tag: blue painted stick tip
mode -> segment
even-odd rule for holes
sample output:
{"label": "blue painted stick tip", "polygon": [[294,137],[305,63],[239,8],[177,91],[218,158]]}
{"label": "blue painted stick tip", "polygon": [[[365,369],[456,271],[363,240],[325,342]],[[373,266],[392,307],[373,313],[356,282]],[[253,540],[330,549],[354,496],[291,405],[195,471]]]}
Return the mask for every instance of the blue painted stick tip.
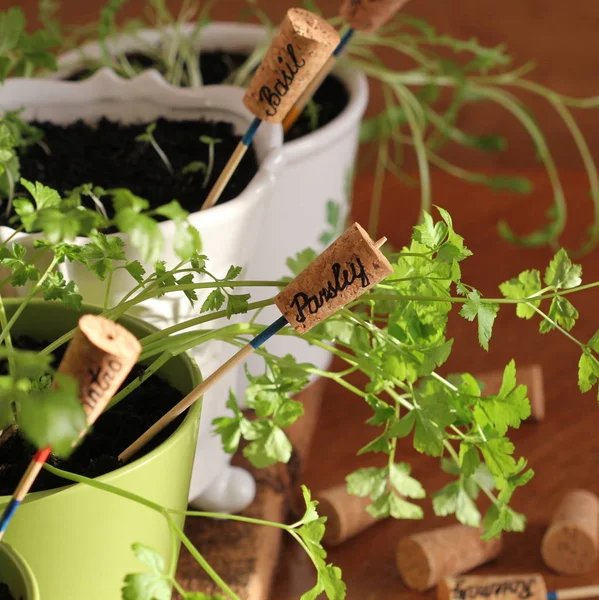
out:
{"label": "blue painted stick tip", "polygon": [[258,129],[262,122],[262,120],[257,117],[253,119],[246,132],[243,136],[241,142],[246,146],[250,145]]}
{"label": "blue painted stick tip", "polygon": [[284,327],[288,323],[284,316],[280,316],[276,321],[266,328],[252,340],[250,341],[250,345],[255,349],[259,348],[262,345],[271,337]]}

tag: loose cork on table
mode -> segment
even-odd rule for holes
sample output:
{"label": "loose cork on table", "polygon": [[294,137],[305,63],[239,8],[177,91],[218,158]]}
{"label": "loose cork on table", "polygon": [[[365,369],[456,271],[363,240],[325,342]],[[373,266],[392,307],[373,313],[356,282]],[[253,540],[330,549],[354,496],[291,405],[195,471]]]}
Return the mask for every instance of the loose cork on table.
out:
{"label": "loose cork on table", "polygon": [[345,483],[319,492],[314,495],[314,499],[318,501],[318,515],[327,517],[326,532],[323,540],[326,545],[333,546],[340,544],[368,528],[379,520],[366,512],[366,507],[372,503],[369,497],[364,498],[348,494]]}
{"label": "loose cork on table", "polygon": [[[121,385],[137,361],[141,352],[141,345],[135,336],[123,327],[104,317],[93,315],[84,315],[79,321],[77,329],[67,349],[58,369],[58,373],[69,375],[78,381],[80,398],[88,424],[92,424],[98,418]],[[55,381],[54,385],[59,388],[61,381]]]}
{"label": "loose cork on table", "polygon": [[281,123],[305,88],[321,70],[340,42],[339,34],[326,20],[304,9],[294,8],[288,11],[278,31],[248,87],[244,99],[245,106],[258,118],[276,124]]}
{"label": "loose cork on table", "polygon": [[437,595],[438,600],[521,600],[525,598],[529,600],[547,600],[547,587],[541,574],[516,574],[514,575],[503,575],[452,577],[445,578],[438,586]]}
{"label": "loose cork on table", "polygon": [[[530,420],[537,421],[542,421],[545,416],[545,397],[542,366],[538,364],[524,366],[518,367],[516,372],[518,384],[526,385],[531,407],[531,413]],[[503,376],[503,370],[497,370],[476,375],[476,379],[482,381],[485,386],[483,393],[485,395],[494,395],[498,393],[501,387]]]}
{"label": "loose cork on table", "polygon": [[400,10],[409,0],[345,0],[340,11],[341,15],[352,28],[358,31],[373,32],[390,20],[396,12]]}
{"label": "loose cork on table", "polygon": [[596,563],[598,554],[599,500],[595,494],[585,490],[572,490],[565,495],[554,514],[552,521],[542,541],[541,552],[545,564],[556,572],[567,575],[579,575],[589,572]]}
{"label": "loose cork on table", "polygon": [[364,229],[359,224],[355,223],[293,280],[275,299],[275,303],[288,322],[301,334],[306,332],[339,309],[358,297],[391,274],[394,269],[378,247],[381,242],[374,243]]}
{"label": "loose cork on table", "polygon": [[472,569],[497,557],[503,548],[501,537],[486,541],[481,539],[482,529],[468,527],[458,524],[425,532],[402,538],[398,545],[396,559],[400,576],[408,588],[420,591],[425,591],[437,584],[445,577],[459,574]]}

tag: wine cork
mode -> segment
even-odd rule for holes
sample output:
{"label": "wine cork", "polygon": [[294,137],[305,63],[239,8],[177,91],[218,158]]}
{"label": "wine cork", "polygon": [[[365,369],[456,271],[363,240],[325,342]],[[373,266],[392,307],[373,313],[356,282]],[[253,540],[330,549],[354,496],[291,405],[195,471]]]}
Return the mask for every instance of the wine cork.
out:
{"label": "wine cork", "polygon": [[258,118],[273,123],[281,123],[290,109],[309,83],[319,72],[340,42],[339,34],[326,20],[304,9],[294,8],[288,11],[278,31],[248,87],[244,99],[245,106]]}
{"label": "wine cork", "polygon": [[394,15],[398,11],[409,1],[407,0],[344,0],[340,13],[347,23],[356,31],[373,32],[388,22]]}
{"label": "wine cork", "polygon": [[307,332],[318,323],[370,289],[393,272],[393,267],[361,226],[355,223],[292,281],[275,299],[276,305],[291,325],[300,333]]}
{"label": "wine cork", "polygon": [[[517,368],[517,384],[527,385],[527,391],[531,406],[531,414],[530,419],[536,421],[542,421],[545,416],[545,399],[542,366],[537,364]],[[503,369],[485,373],[476,376],[476,378],[485,384],[484,395],[496,395],[500,390],[503,378]]]}
{"label": "wine cork", "polygon": [[482,529],[457,524],[402,538],[399,543],[396,556],[399,573],[407,587],[414,590],[425,591],[438,583],[445,577],[459,574],[472,569],[493,559],[499,555],[503,546],[501,538],[496,538],[486,541],[481,539]]}
{"label": "wine cork", "polygon": [[437,592],[437,600],[547,600],[547,587],[541,574],[515,574],[513,575],[501,575],[479,576],[453,577],[446,578],[440,582]]}
{"label": "wine cork", "polygon": [[319,503],[317,509],[319,515],[327,517],[326,530],[324,541],[327,545],[332,546],[338,545],[365,530],[379,520],[366,512],[365,508],[373,502],[368,497],[364,498],[348,494],[345,483],[317,493],[314,497]]}
{"label": "wine cork", "polygon": [[541,549],[542,556],[546,565],[560,574],[573,575],[579,575],[589,572],[596,563],[598,552],[599,500],[595,494],[585,490],[571,490],[564,496],[554,515],[550,526],[544,536]]}
{"label": "wine cork", "polygon": [[[79,396],[89,426],[95,422],[119,388],[137,361],[141,352],[141,345],[135,336],[123,327],[104,317],[93,315],[85,315],[78,321],[78,327],[67,349],[58,369],[58,373],[69,375],[79,382]],[[56,387],[60,386],[59,382],[55,382]]]}

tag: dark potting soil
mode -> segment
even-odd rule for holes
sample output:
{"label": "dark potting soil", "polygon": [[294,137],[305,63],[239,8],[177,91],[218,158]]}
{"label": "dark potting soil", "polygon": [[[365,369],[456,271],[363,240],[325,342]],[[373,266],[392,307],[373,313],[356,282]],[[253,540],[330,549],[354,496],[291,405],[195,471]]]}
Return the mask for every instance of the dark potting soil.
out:
{"label": "dark potting soil", "polygon": [[[343,111],[349,102],[349,92],[339,78],[330,74],[313,97],[317,113],[317,129],[321,128],[336,119]],[[222,84],[228,76],[244,63],[247,58],[247,54],[221,51],[213,51],[200,54],[200,66],[204,85],[215,85]],[[289,142],[302,137],[314,131],[313,123],[309,113],[306,108],[293,126],[285,135],[285,142]],[[146,55],[138,53],[127,54],[128,59],[133,65],[144,69],[151,68],[154,64],[153,60]],[[69,79],[75,81],[86,78],[90,74],[85,69],[72,75]]]}
{"label": "dark potting soil", "polygon": [[[188,212],[196,212],[201,206],[240,140],[240,136],[234,135],[232,123],[200,120],[194,121],[157,120],[154,138],[171,163],[174,173],[170,173],[151,143],[136,141],[136,136],[144,133],[148,123],[126,125],[103,118],[92,126],[80,120],[65,126],[44,122],[31,122],[43,131],[45,144],[49,149],[49,154],[39,145],[31,145],[21,154],[21,176],[30,181],[39,181],[63,194],[85,183],[92,183],[105,189],[126,188],[149,201],[153,208],[177,199]],[[255,175],[258,168],[255,150],[250,147],[226,188],[218,203],[223,203],[239,195]],[[182,169],[194,160],[209,164],[209,145],[200,141],[201,135],[221,140],[214,145],[214,166],[206,186],[203,185],[204,171],[182,174]],[[111,217],[111,202],[106,207]]]}
{"label": "dark potting soil", "polygon": [[15,600],[6,584],[0,583],[0,600]]}
{"label": "dark potting soil", "polygon": [[[58,468],[93,478],[110,472],[122,466],[117,456],[181,399],[181,393],[155,374],[124,399],[99,417],[92,429],[69,458],[65,460],[52,456],[48,459],[48,463]],[[13,435],[0,448],[0,495],[11,495],[37,449],[19,435]],[[42,469],[32,489],[38,491],[61,487],[70,483]],[[143,456],[159,445],[173,433],[183,420],[183,414],[148,444],[136,457]],[[23,336],[13,338],[14,345],[20,349],[38,351],[48,344]],[[123,387],[127,385],[143,374],[144,369],[137,365],[125,381]],[[54,352],[54,364],[58,365],[64,353],[64,348]],[[7,375],[7,363],[0,360],[0,375]]]}

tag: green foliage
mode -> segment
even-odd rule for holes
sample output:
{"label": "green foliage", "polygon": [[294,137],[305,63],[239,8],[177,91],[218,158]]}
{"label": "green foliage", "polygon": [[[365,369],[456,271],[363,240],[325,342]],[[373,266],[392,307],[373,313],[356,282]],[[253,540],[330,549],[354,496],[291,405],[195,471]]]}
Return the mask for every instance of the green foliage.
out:
{"label": "green foliage", "polygon": [[0,83],[8,77],[30,77],[40,69],[55,70],[57,65],[55,55],[51,52],[60,42],[60,34],[55,28],[49,27],[46,20],[46,29],[41,29],[31,34],[27,33],[25,17],[21,8],[14,7],[0,13]]}

